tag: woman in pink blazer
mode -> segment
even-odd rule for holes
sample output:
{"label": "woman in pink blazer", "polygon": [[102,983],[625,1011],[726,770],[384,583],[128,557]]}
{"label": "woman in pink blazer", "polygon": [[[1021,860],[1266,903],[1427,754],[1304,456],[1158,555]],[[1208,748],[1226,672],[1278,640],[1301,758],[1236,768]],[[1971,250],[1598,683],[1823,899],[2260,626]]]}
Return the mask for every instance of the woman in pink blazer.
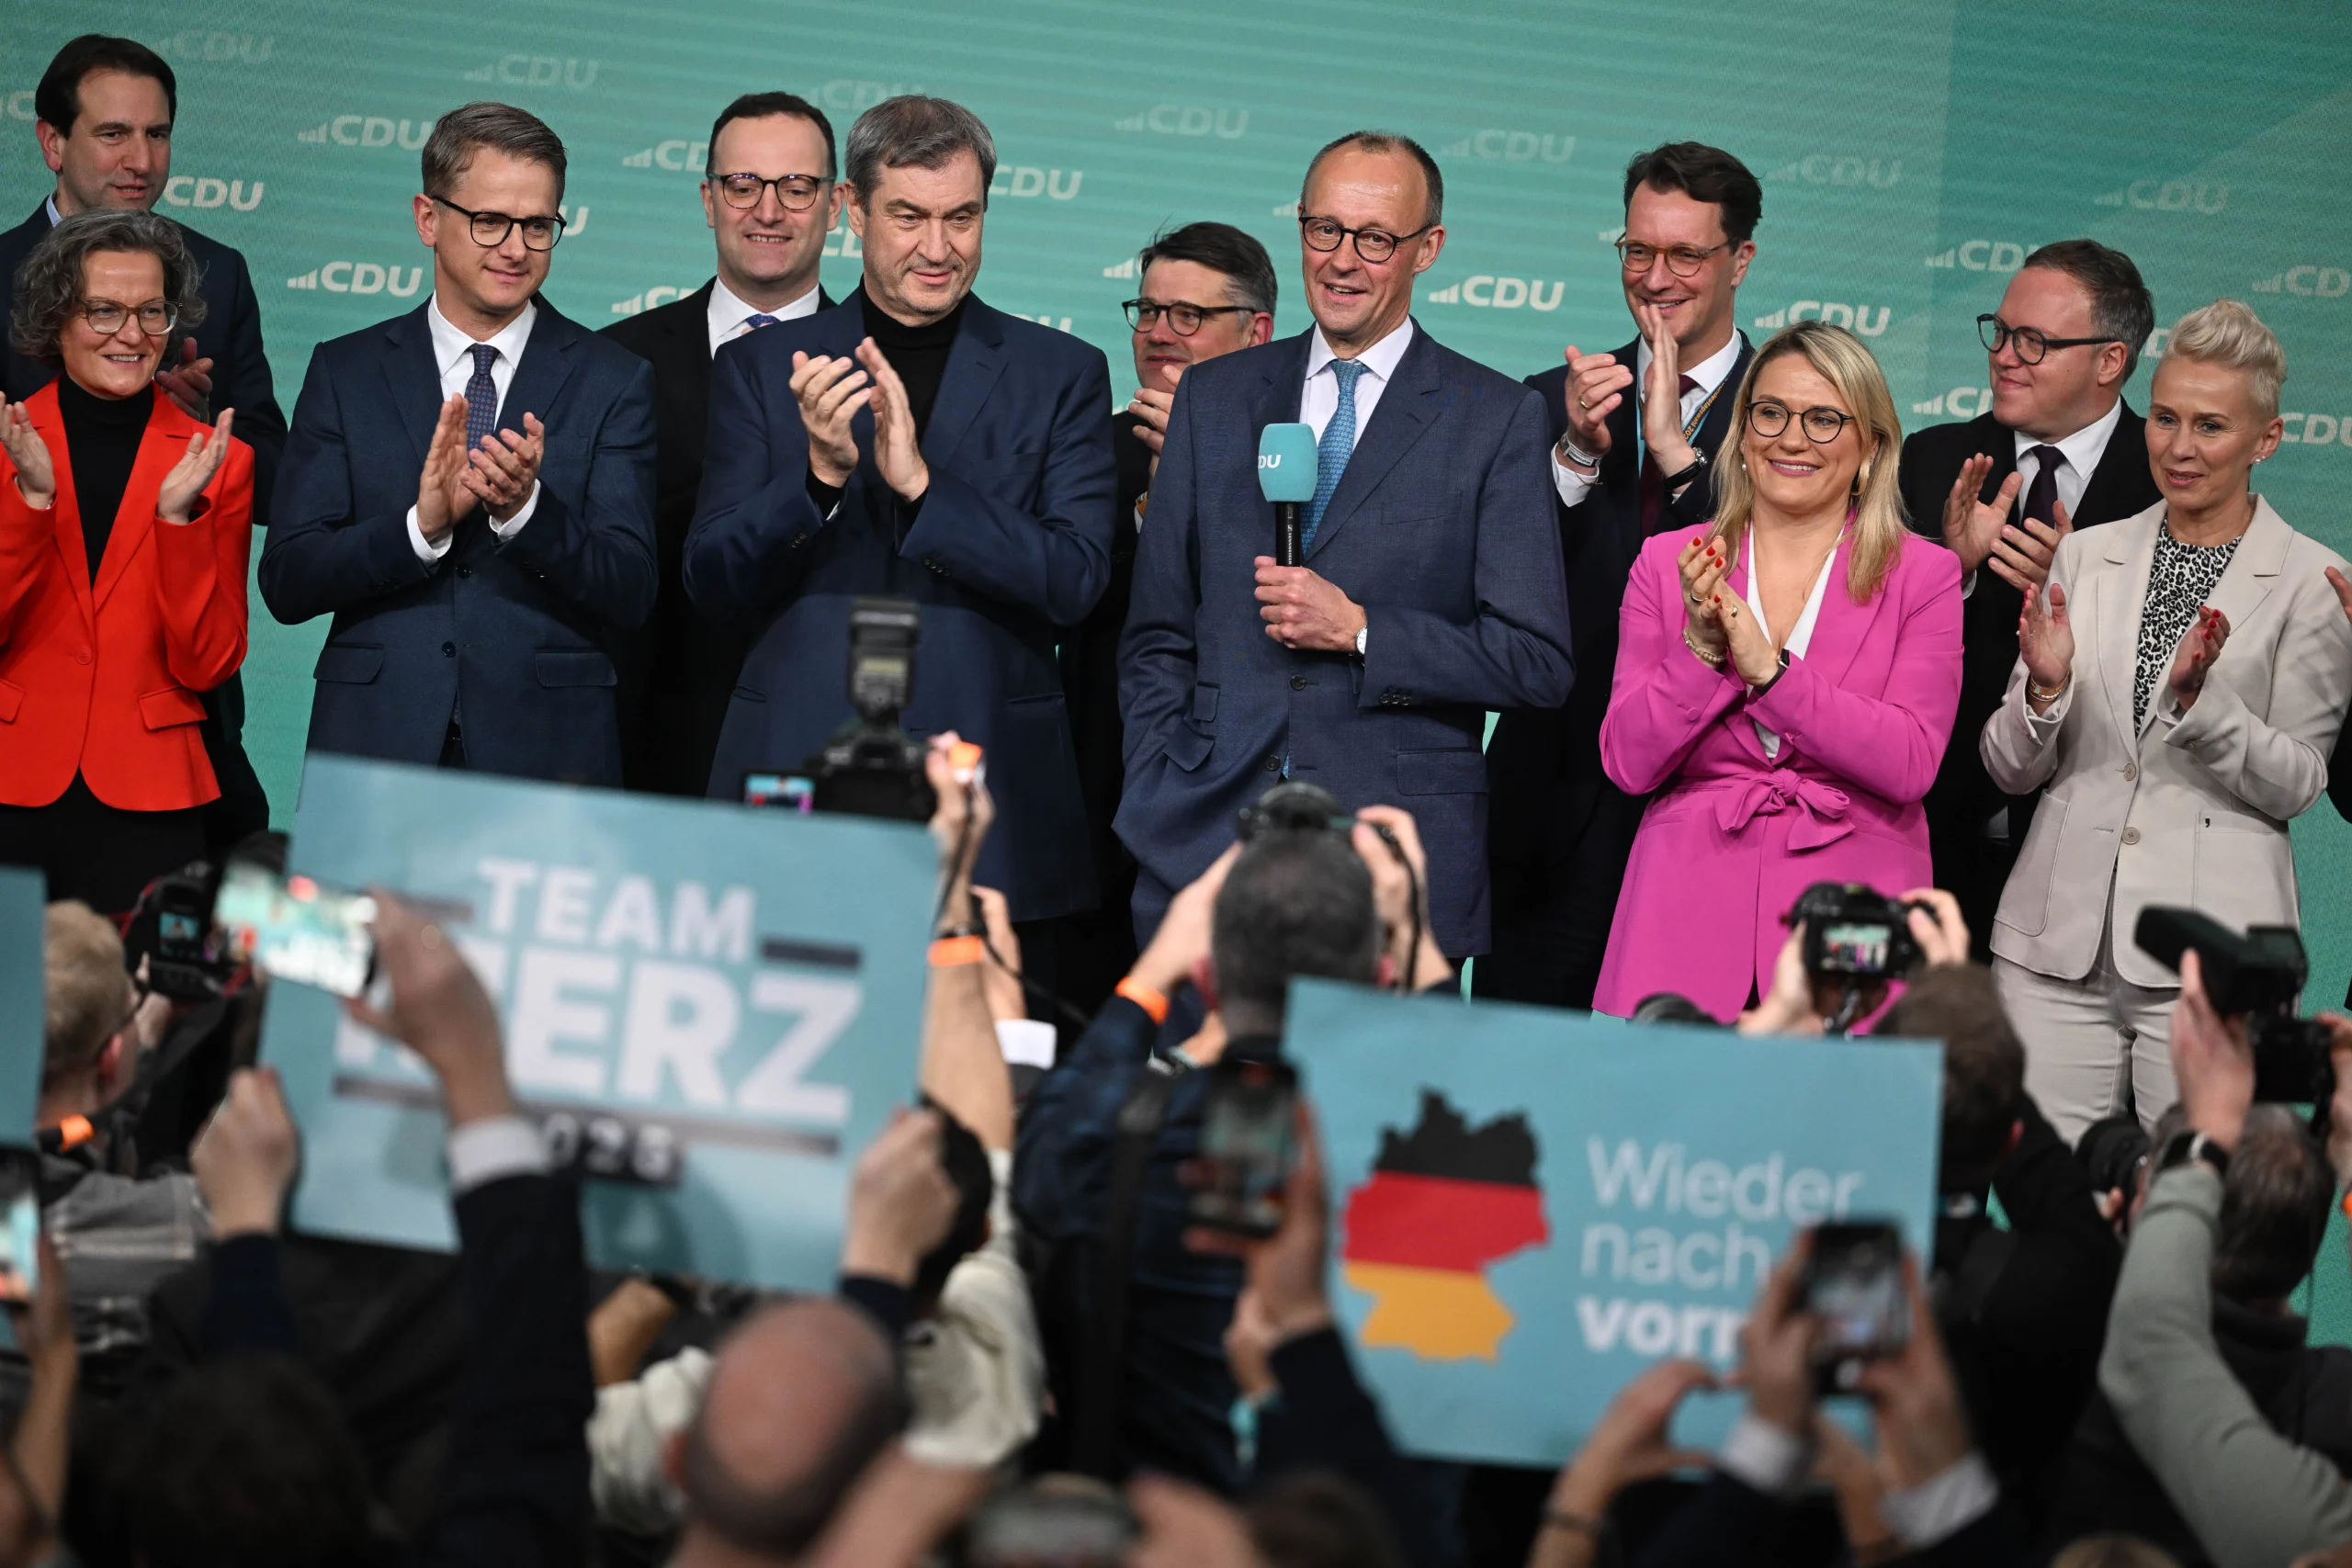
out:
{"label": "woman in pink blazer", "polygon": [[1865,883],[1892,897],[1928,886],[1932,874],[1921,801],[1950,739],[1962,679],[1960,569],[1955,556],[1906,529],[1894,481],[1901,429],[1883,373],[1867,348],[1845,329],[1810,321],[1781,332],[1756,355],[1734,405],[1739,446],[1716,472],[1717,517],[1704,535],[1663,534],[1649,540],[1634,564],[1622,608],[1620,656],[1600,745],[1607,775],[1629,794],[1653,794],[1633,849],[1596,995],[1594,1010],[1624,1016],[1651,993],[1676,991],[1727,1020],[1768,987],[1788,911],[1806,886],[1822,880]]}

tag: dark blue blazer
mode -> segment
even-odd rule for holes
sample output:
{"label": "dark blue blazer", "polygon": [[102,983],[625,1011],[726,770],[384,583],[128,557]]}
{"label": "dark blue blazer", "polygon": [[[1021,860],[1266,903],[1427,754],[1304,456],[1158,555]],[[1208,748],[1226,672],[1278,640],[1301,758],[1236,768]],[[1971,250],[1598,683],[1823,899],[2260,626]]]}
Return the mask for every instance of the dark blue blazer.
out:
{"label": "dark blue blazer", "polygon": [[752,622],[758,629],[721,732],[708,793],[738,799],[745,772],[796,768],[854,715],[846,695],[848,612],[855,595],[892,595],[919,601],[923,619],[905,728],[919,735],[953,728],[983,745],[998,818],[978,861],[978,879],[1006,893],[1015,919],[1036,919],[1093,908],[1097,892],[1056,645],[1091,609],[1108,580],[1114,482],[1108,368],[1103,353],[1073,336],[998,311],[969,296],[922,446],[932,479],[912,516],[874,468],[870,414],[855,416],[861,458],[830,522],[808,495],[808,440],[789,383],[794,351],[847,355],[865,335],[863,293],[831,309],[727,343],[712,363],[709,426],[700,500],[683,560],[687,593],[705,615]]}
{"label": "dark blue blazer", "polygon": [[655,448],[651,368],[633,354],[560,315],[544,299],[498,418],[501,428],[522,429],[524,412],[536,413],[548,430],[537,501],[526,525],[502,544],[479,509],[458,525],[452,548],[430,566],[414,553],[405,526],[442,399],[425,306],[316,347],[295,411],[258,581],[268,609],[286,625],[330,613],[334,624],[316,664],[310,748],[429,765],[436,761],[461,694],[467,765],[480,772],[618,786],[621,770],[610,641],[647,617],[657,588],[652,519]]}
{"label": "dark blue blazer", "polygon": [[1263,426],[1297,418],[1312,333],[1193,365],[1181,384],[1139,544],[1121,663],[1127,781],[1116,828],[1143,867],[1169,888],[1189,884],[1234,839],[1236,812],[1274,781],[1286,753],[1294,778],[1328,786],[1350,807],[1385,802],[1411,811],[1429,855],[1432,920],[1441,946],[1456,957],[1486,951],[1488,928],[1485,716],[1488,709],[1560,705],[1574,681],[1569,615],[1548,472],[1544,412],[1534,391],[1438,344],[1419,326],[1357,443],[1306,563],[1366,609],[1368,657],[1289,651],[1266,634],[1255,596],[1255,557],[1272,554],[1274,513],[1257,486],[1255,455]]}

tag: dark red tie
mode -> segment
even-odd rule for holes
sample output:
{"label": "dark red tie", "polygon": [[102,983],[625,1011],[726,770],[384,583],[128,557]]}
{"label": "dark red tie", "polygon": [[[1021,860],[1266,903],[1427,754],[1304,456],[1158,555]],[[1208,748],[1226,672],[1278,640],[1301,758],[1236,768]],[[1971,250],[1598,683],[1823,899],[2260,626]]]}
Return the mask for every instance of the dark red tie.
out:
{"label": "dark red tie", "polygon": [[[1657,531],[1666,505],[1664,476],[1656,460],[1654,453],[1645,446],[1639,478],[1639,488],[1643,532],[1645,536]],[[1685,395],[1700,385],[1693,377],[1686,373],[1679,377],[1679,392]]]}

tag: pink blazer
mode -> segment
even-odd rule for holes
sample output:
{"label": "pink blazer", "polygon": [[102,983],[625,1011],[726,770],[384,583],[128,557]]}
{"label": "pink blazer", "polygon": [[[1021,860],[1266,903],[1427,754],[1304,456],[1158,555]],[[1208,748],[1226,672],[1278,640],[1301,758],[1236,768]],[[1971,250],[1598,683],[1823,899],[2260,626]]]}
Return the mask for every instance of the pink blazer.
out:
{"label": "pink blazer", "polygon": [[[1603,768],[1617,786],[1635,795],[1653,793],[1633,848],[1596,993],[1595,1010],[1623,1017],[1652,992],[1679,991],[1726,1020],[1766,987],[1785,933],[1779,921],[1808,885],[1824,880],[1862,882],[1891,897],[1931,883],[1928,835],[1919,802],[1934,778],[1951,733],[1962,680],[1962,602],[1957,558],[1941,547],[1910,536],[1873,601],[1857,605],[1845,591],[1851,540],[1840,545],[1808,649],[1756,701],[1734,671],[1710,669],[1685,647],[1678,553],[1689,536],[1677,528],[1650,538],[1634,564],[1623,604],[1614,685],[1600,737]],[[1768,761],[1750,719],[1759,720],[1782,739],[1777,761]],[[1746,592],[1744,558],[1726,574],[1727,589]]]}

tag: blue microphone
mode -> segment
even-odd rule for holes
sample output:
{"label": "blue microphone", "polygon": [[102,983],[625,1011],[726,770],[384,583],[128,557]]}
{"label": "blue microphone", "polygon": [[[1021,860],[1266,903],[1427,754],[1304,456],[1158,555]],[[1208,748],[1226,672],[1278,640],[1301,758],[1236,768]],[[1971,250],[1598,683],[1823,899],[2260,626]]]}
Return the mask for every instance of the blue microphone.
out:
{"label": "blue microphone", "polygon": [[1312,427],[1304,423],[1268,424],[1261,433],[1258,457],[1258,477],[1263,497],[1275,504],[1277,519],[1276,561],[1283,567],[1303,565],[1303,505],[1313,499],[1318,478],[1318,457]]}

